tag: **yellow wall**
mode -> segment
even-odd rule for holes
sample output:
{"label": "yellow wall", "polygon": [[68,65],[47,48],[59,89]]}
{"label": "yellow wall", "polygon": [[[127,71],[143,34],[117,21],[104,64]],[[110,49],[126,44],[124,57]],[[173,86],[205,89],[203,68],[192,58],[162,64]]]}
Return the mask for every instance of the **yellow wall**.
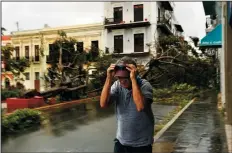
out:
{"label": "yellow wall", "polygon": [[[81,25],[64,27],[50,28],[45,28],[38,30],[31,30],[27,31],[13,32],[12,39],[12,44],[15,46],[19,46],[20,48],[20,57],[25,57],[25,46],[29,46],[29,53],[31,57],[35,57],[34,50],[34,45],[39,45],[41,48],[41,41],[43,38],[44,55],[46,56],[41,57],[40,55],[40,62],[38,63],[31,62],[31,66],[24,71],[30,73],[30,80],[26,80],[22,82],[28,90],[29,89],[34,89],[35,72],[39,72],[42,77],[47,71],[46,55],[49,55],[49,44],[53,43],[56,39],[58,36],[57,31],[61,30],[65,31],[68,37],[72,37],[84,43],[84,47],[85,49],[90,48],[91,44],[91,40],[92,41],[98,40],[99,46],[100,49],[104,49],[103,46],[104,46],[103,37],[103,26],[100,22],[95,24]],[[43,79],[39,79],[41,80],[40,87],[41,91],[45,90],[44,82]],[[14,51],[13,57],[14,56],[16,56]],[[23,75],[21,77],[25,78]]]}

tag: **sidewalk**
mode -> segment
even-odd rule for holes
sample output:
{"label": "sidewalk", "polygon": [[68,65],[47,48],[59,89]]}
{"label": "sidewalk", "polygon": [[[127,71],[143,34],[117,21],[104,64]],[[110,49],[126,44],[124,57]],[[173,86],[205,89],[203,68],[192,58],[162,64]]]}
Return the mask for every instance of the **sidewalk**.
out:
{"label": "sidewalk", "polygon": [[201,152],[208,153],[224,153],[228,152],[226,137],[225,130],[225,124],[223,119],[220,115],[219,111],[217,109],[217,98],[215,93],[206,93],[204,99],[197,100],[191,105],[189,107],[164,133],[159,139],[154,142],[153,149],[153,153],[178,153],[176,152],[185,153]]}

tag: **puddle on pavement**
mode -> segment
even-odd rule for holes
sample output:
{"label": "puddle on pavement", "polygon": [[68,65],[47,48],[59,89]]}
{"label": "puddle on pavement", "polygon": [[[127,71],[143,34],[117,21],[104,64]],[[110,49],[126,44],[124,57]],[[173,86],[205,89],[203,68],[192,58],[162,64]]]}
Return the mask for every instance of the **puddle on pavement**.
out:
{"label": "puddle on pavement", "polygon": [[[76,105],[75,107],[57,110],[50,113],[49,111],[47,124],[40,128],[35,130],[30,130],[26,132],[23,132],[17,135],[13,135],[3,141],[2,142],[2,150],[5,152],[43,152],[47,151],[58,152],[67,152],[71,150],[80,152],[84,152],[88,151],[93,152],[96,150],[103,151],[105,146],[107,151],[111,151],[113,142],[113,138],[115,137],[116,126],[116,120],[114,114],[114,108],[113,106],[107,109],[101,109],[98,102],[94,102],[96,103],[80,104]],[[104,139],[109,140],[107,146],[99,140],[104,134],[103,140],[105,143]]]}
{"label": "puddle on pavement", "polygon": [[216,107],[216,103],[210,98],[198,101],[192,104],[164,134],[155,142],[153,147],[155,152],[168,152],[172,153],[177,152],[195,152],[216,153],[221,153],[226,151],[227,149],[226,145],[224,125],[224,121],[222,117]]}
{"label": "puddle on pavement", "polygon": [[46,112],[46,116],[49,117],[44,121],[42,126],[38,128],[38,127],[33,128],[21,133],[12,135],[7,138],[3,139],[3,141],[10,139],[8,138],[13,139],[18,137],[24,135],[40,130],[44,130],[47,135],[62,136],[64,132],[65,131],[69,131],[76,130],[78,126],[86,125],[97,120],[100,120],[106,117],[108,117],[114,115],[114,111],[113,107],[111,107],[107,109],[101,109],[99,105],[99,102],[92,102],[94,103],[82,104],[78,104],[75,106],[70,107],[72,108],[67,108],[63,109],[61,108],[48,112]]}

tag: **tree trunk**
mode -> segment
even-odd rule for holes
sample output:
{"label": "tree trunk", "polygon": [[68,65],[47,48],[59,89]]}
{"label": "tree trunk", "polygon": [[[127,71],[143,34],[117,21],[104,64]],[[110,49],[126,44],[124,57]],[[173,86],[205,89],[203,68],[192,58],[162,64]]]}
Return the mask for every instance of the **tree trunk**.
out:
{"label": "tree trunk", "polygon": [[58,68],[62,75],[63,77],[63,71],[62,58],[62,43],[59,48],[59,61]]}

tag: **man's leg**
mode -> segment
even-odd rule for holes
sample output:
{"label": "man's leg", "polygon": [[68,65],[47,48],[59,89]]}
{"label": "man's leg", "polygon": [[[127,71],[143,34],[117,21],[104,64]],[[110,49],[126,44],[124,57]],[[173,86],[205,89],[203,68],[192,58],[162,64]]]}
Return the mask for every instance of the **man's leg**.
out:
{"label": "man's leg", "polygon": [[129,147],[128,150],[129,153],[152,153],[152,145],[147,145],[149,146],[135,147]]}
{"label": "man's leg", "polygon": [[115,139],[114,142],[115,142],[114,149],[114,153],[126,153],[126,149],[125,146],[122,145],[119,141],[120,140]]}

